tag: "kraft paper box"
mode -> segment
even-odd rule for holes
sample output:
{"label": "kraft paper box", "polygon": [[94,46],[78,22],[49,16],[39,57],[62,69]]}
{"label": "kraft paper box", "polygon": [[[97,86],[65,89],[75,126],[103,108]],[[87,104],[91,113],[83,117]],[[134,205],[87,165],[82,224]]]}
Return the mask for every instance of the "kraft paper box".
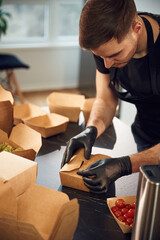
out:
{"label": "kraft paper box", "polygon": [[136,196],[125,196],[123,197],[117,197],[111,198],[107,198],[107,203],[110,211],[112,215],[121,229],[123,233],[130,233],[132,231],[132,227],[127,225],[124,225],[126,224],[118,220],[114,214],[113,213],[111,209],[114,205],[115,207],[115,204],[116,200],[120,199],[124,199],[127,205],[128,204],[133,204],[136,200]]}
{"label": "kraft paper box", "polygon": [[85,99],[85,97],[84,95],[72,94],[67,93],[53,92],[47,98],[47,104],[51,113],[55,113],[68,117],[71,122],[78,122],[79,118],[80,110],[81,112],[81,107]]}
{"label": "kraft paper box", "polygon": [[25,124],[32,128],[41,134],[42,137],[46,138],[60,133],[65,132],[69,121],[69,118],[63,116],[55,113],[51,113],[49,114],[48,114],[32,118],[25,121]]}
{"label": "kraft paper box", "polygon": [[[63,193],[47,188],[34,184],[27,191],[16,199],[17,204],[15,207],[15,199],[13,195],[12,196],[12,211],[4,208],[1,211],[0,220],[0,239],[17,240],[17,239],[30,240],[71,240],[76,229],[78,223],[79,211],[79,206],[76,198],[70,201],[67,195]],[[1,201],[2,192],[0,188],[0,203]],[[7,194],[11,195],[11,192]],[[18,211],[13,211],[15,209]],[[4,195],[2,198],[4,199]],[[1,209],[1,203],[0,208]]]}
{"label": "kraft paper box", "polygon": [[10,134],[13,124],[13,106],[14,100],[11,93],[3,88],[2,87],[0,84],[0,128],[8,134]]}
{"label": "kraft paper box", "polygon": [[89,192],[89,189],[85,186],[83,181],[82,176],[81,176],[76,173],[80,170],[83,170],[87,168],[92,164],[98,160],[101,159],[108,158],[110,157],[105,155],[99,154],[91,155],[90,159],[88,160],[87,161],[84,157],[84,149],[81,149],[72,157],[69,163],[65,164],[62,168],[59,173],[60,174],[61,184],[68,187],[73,188],[80,190]]}
{"label": "kraft paper box", "polygon": [[34,160],[42,144],[42,141],[40,133],[32,129],[24,124],[21,123],[13,127],[9,137],[8,137],[7,133],[0,129],[0,144],[2,144],[6,142],[8,143],[13,147],[18,147],[22,149],[21,151],[13,151],[14,154],[27,158],[31,160]]}
{"label": "kraft paper box", "polygon": [[17,125],[19,123],[24,123],[24,121],[35,117],[47,114],[47,111],[38,106],[37,106],[33,104],[19,104],[21,105],[14,106],[13,110],[14,124]]}
{"label": "kraft paper box", "polygon": [[95,100],[95,98],[88,98],[87,100],[86,98],[81,108],[81,110],[83,113],[84,119],[86,124],[89,118],[92,107]]}
{"label": "kraft paper box", "polygon": [[37,163],[24,158],[4,151],[0,153],[0,174],[1,182],[10,184],[13,190],[16,197],[25,192],[27,188],[31,185],[36,183],[37,175]]}

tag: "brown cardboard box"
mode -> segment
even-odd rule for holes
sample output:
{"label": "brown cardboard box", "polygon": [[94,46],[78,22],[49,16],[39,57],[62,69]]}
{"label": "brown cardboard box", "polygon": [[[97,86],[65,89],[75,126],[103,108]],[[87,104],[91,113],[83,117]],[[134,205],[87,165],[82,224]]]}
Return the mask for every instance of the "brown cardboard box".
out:
{"label": "brown cardboard box", "polygon": [[48,114],[36,117],[26,120],[25,119],[25,124],[32,128],[38,132],[42,135],[42,137],[46,138],[60,133],[65,132],[69,121],[69,118],[63,116],[55,113],[50,113],[52,114]]}
{"label": "brown cardboard box", "polygon": [[88,98],[87,100],[86,98],[81,108],[81,110],[82,110],[85,122],[86,124],[89,118],[92,107],[95,100],[95,98]]}
{"label": "brown cardboard box", "polygon": [[122,222],[117,219],[116,217],[113,213],[111,209],[114,205],[115,207],[115,203],[117,199],[124,199],[127,205],[128,204],[133,204],[136,200],[136,196],[126,196],[122,197],[117,197],[111,198],[107,198],[107,203],[110,211],[117,223],[121,229],[123,233],[130,233],[132,231],[132,227],[127,225],[124,225],[126,224]]}
{"label": "brown cardboard box", "polygon": [[24,158],[4,151],[0,153],[0,175],[1,183],[9,183],[13,190],[16,197],[25,192],[27,188],[31,185],[36,183],[37,175],[37,163]]}
{"label": "brown cardboard box", "polygon": [[2,88],[1,84],[0,87],[0,128],[8,134],[10,134],[13,124],[13,106],[14,100],[11,93],[8,91]]}
{"label": "brown cardboard box", "polygon": [[13,110],[14,124],[17,125],[19,123],[24,123],[24,121],[35,117],[47,114],[47,111],[38,106],[37,106],[33,104],[22,104],[14,106]]}
{"label": "brown cardboard box", "polygon": [[81,108],[82,105],[85,98],[85,96],[84,95],[72,94],[67,93],[53,92],[47,98],[47,102],[49,109],[51,113],[55,113],[68,117],[71,122],[76,122],[78,121]]}
{"label": "brown cardboard box", "polygon": [[[27,191],[16,199],[17,206],[14,203],[12,209],[17,208],[17,214],[12,214],[11,210],[5,209],[1,210],[0,220],[0,239],[17,240],[17,239],[30,240],[71,240],[72,238],[78,223],[79,212],[79,208],[76,198],[70,201],[67,195],[63,193],[47,188],[34,184],[27,190]],[[0,204],[3,195],[3,199],[5,199],[0,187]],[[12,195],[13,202],[15,203],[14,195]],[[7,188],[5,192],[10,191]],[[1,203],[0,208],[1,209]]]}
{"label": "brown cardboard box", "polygon": [[77,171],[79,170],[83,170],[87,168],[93,163],[100,159],[108,158],[110,157],[105,155],[99,154],[91,155],[90,159],[88,160],[87,161],[84,157],[84,149],[81,149],[72,157],[70,162],[64,165],[62,169],[60,171],[60,175],[61,183],[64,187],[65,186],[89,192],[89,189],[84,185],[82,177],[83,176],[77,175]]}
{"label": "brown cardboard box", "polygon": [[13,127],[9,137],[8,137],[7,133],[0,129],[0,143],[8,142],[11,146],[15,147],[19,147],[23,149],[22,151],[15,151],[11,153],[13,153],[20,156],[25,157],[31,160],[34,160],[42,144],[42,141],[40,133],[32,129],[24,124],[21,123],[14,127]]}

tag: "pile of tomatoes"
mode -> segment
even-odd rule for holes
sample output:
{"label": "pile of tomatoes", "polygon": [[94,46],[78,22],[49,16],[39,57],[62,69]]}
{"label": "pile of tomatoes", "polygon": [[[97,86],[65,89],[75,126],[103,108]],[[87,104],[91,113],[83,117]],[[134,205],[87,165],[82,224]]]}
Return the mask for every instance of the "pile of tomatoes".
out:
{"label": "pile of tomatoes", "polygon": [[128,204],[124,201],[126,200],[121,199],[117,199],[115,202],[115,207],[114,205],[111,209],[113,213],[118,219],[120,221],[126,224],[126,225],[133,226],[134,217],[135,211],[136,202],[131,203],[133,204]]}

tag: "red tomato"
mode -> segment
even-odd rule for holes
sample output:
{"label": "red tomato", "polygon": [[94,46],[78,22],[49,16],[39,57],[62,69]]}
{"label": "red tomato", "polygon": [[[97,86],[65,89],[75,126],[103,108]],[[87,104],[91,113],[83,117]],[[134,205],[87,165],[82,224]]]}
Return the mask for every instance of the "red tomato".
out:
{"label": "red tomato", "polygon": [[115,205],[119,208],[124,208],[126,205],[124,200],[122,199],[117,199],[115,203]]}
{"label": "red tomato", "polygon": [[126,220],[129,224],[129,226],[132,222],[133,224],[133,218],[127,218]]}
{"label": "red tomato", "polygon": [[133,227],[133,223],[131,223],[130,226]]}
{"label": "red tomato", "polygon": [[114,212],[114,215],[118,218],[120,216],[122,216],[122,212],[120,210],[116,210],[118,211]]}
{"label": "red tomato", "polygon": [[128,211],[129,210],[125,207],[123,208],[121,209],[123,210],[121,210],[123,214],[127,213]]}
{"label": "red tomato", "polygon": [[126,207],[128,209],[132,208],[131,207],[131,204],[126,204],[125,208]]}
{"label": "red tomato", "polygon": [[126,213],[123,215],[125,218],[126,220],[128,217],[126,214]]}
{"label": "red tomato", "polygon": [[118,219],[119,221],[124,222],[126,221],[125,217],[123,216],[119,216]]}
{"label": "red tomato", "polygon": [[129,225],[129,224],[126,220],[125,223],[124,221],[125,225]]}
{"label": "red tomato", "polygon": [[119,209],[117,206],[113,206],[111,209],[113,213]]}
{"label": "red tomato", "polygon": [[136,206],[136,202],[135,202],[130,206],[133,208],[137,207]]}
{"label": "red tomato", "polygon": [[128,217],[129,218],[133,218],[135,213],[135,209],[131,208],[131,210],[130,208],[126,214]]}

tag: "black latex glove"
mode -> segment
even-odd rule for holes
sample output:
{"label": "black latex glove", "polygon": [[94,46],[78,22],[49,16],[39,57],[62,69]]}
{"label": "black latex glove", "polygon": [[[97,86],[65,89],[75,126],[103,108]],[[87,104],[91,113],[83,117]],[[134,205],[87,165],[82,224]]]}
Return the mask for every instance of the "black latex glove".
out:
{"label": "black latex glove", "polygon": [[91,152],[93,144],[94,144],[97,134],[97,128],[93,126],[89,126],[83,131],[79,134],[71,138],[67,143],[66,149],[64,153],[61,165],[62,168],[66,162],[67,164],[76,151],[77,150],[84,147],[85,149],[84,153],[84,157],[88,160],[90,157]]}
{"label": "black latex glove", "polygon": [[106,193],[108,190],[109,185],[122,176],[131,174],[132,172],[132,167],[129,155],[124,157],[118,158],[113,158],[101,159],[92,164],[85,170],[78,171],[77,174],[82,176],[84,181],[84,183],[90,190],[92,192],[99,194]]}

